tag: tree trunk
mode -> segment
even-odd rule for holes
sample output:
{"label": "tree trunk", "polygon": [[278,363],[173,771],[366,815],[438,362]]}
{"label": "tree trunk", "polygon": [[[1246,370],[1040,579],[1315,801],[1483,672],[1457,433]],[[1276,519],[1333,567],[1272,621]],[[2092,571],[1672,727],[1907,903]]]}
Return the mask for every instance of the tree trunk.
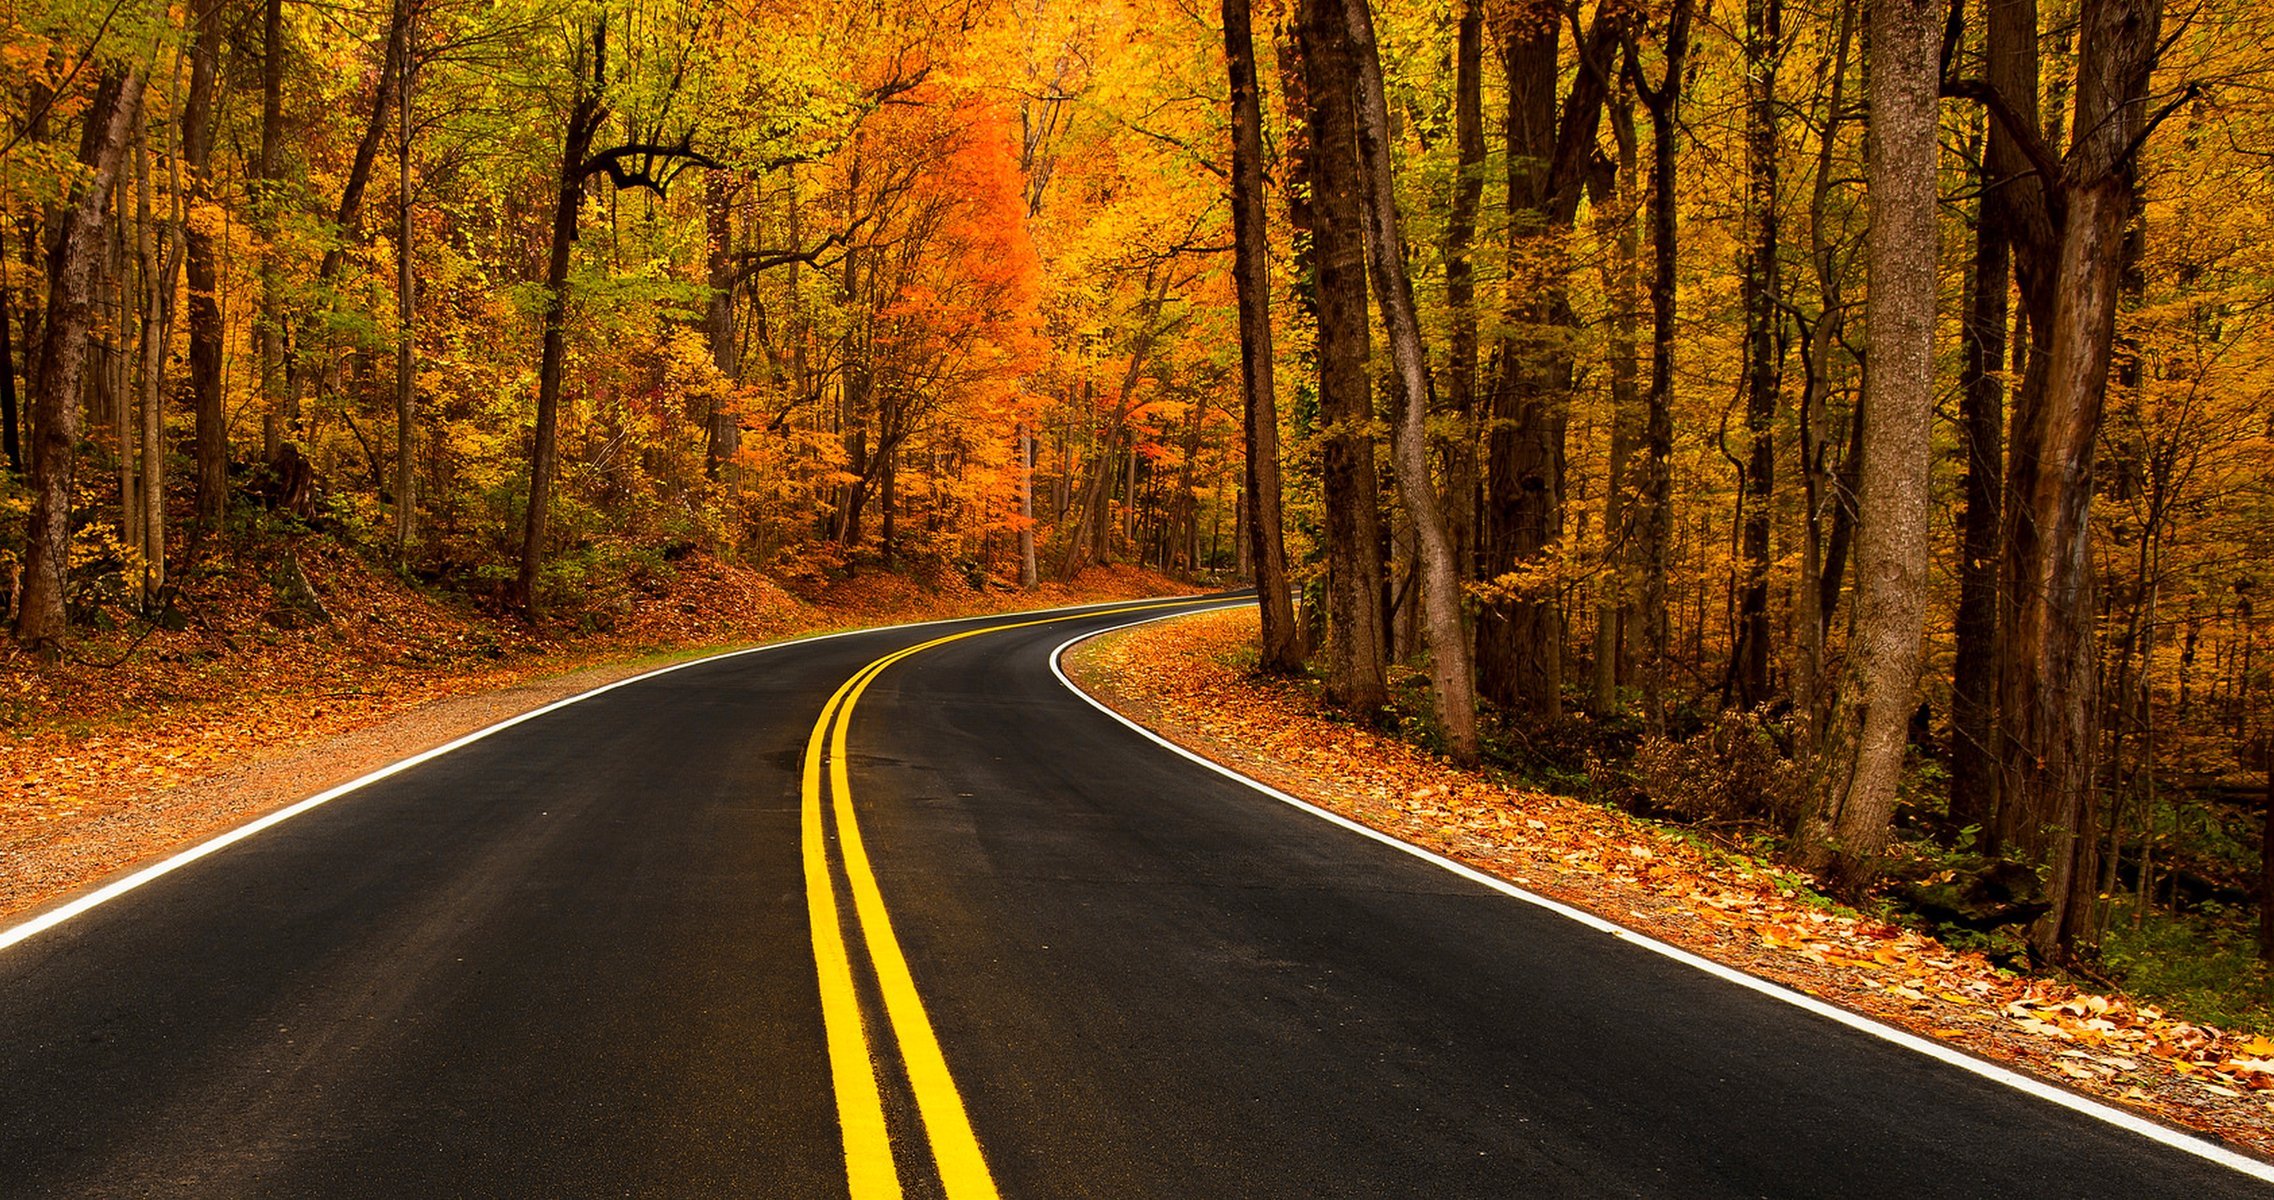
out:
{"label": "tree trunk", "polygon": [[1505,127],[1509,233],[1505,312],[1487,447],[1480,574],[1487,583],[1516,578],[1514,594],[1494,595],[1478,609],[1477,646],[1478,690],[1487,698],[1536,718],[1554,718],[1561,708],[1563,625],[1559,580],[1525,576],[1553,553],[1563,534],[1566,440],[1578,320],[1567,295],[1568,241],[1593,158],[1618,23],[1600,14],[1578,51],[1579,66],[1559,115],[1555,92],[1560,70],[1561,6],[1528,0],[1509,21],[1502,49],[1509,94]]}
{"label": "tree trunk", "polygon": [[166,528],[164,493],[163,378],[169,354],[174,287],[182,256],[179,246],[179,220],[169,221],[164,242],[154,239],[149,161],[146,142],[139,135],[136,142],[139,222],[138,241],[144,280],[139,372],[141,420],[138,432],[139,549],[144,565],[139,585],[140,601],[145,610],[155,603],[165,582]]}
{"label": "tree trunk", "polygon": [[283,123],[280,107],[285,44],[281,27],[282,0],[264,0],[262,74],[263,102],[255,175],[250,195],[255,225],[263,240],[260,255],[260,315],[255,331],[264,408],[263,425],[264,458],[274,466],[280,463],[284,444],[298,440],[299,412],[285,380],[282,286],[275,242],[280,232],[283,200],[281,187]]}
{"label": "tree trunk", "polygon": [[1637,344],[1638,319],[1636,296],[1639,285],[1639,233],[1633,184],[1639,168],[1631,95],[1622,94],[1610,107],[1617,154],[1616,167],[1596,205],[1600,221],[1611,227],[1602,240],[1612,247],[1604,263],[1604,283],[1610,306],[1609,383],[1612,411],[1603,523],[1603,545],[1592,682],[1594,712],[1599,715],[1617,712],[1629,612],[1628,475],[1638,433],[1639,402]]}
{"label": "tree trunk", "polygon": [[[705,181],[704,212],[709,255],[708,262],[710,293],[704,326],[714,362],[722,377],[730,383],[740,380],[741,366],[734,319],[735,275],[732,254],[732,183],[723,172],[713,172]],[[733,455],[739,430],[730,426],[723,390],[713,389],[707,404],[705,428],[705,477],[716,481],[726,460]]]}
{"label": "tree trunk", "polygon": [[1354,70],[1347,24],[1334,4],[1305,0],[1297,13],[1307,94],[1308,150],[1297,162],[1308,175],[1316,316],[1319,404],[1324,445],[1321,483],[1328,573],[1329,658],[1328,685],[1334,701],[1355,712],[1373,714],[1387,704],[1385,625],[1381,605],[1383,575],[1380,507],[1374,438],[1365,247],[1365,209],[1360,184],[1356,119],[1347,85],[1335,85]]}
{"label": "tree trunk", "polygon": [[584,191],[585,166],[595,132],[606,117],[600,95],[586,84],[582,61],[577,67],[578,88],[567,126],[553,217],[547,275],[539,385],[532,442],[530,479],[515,599],[531,622],[538,618],[540,601],[537,586],[547,528],[550,492],[557,465],[557,417],[564,365],[568,275]]}
{"label": "tree trunk", "polygon": [[1815,812],[1803,828],[1800,851],[1804,866],[1831,874],[1836,887],[1857,894],[1875,878],[1890,830],[1920,667],[1929,565],[1928,537],[1937,253],[1937,111],[1943,6],[1935,0],[1872,0],[1868,38],[1871,145],[1866,169],[1869,205],[1867,342],[1869,399],[1863,432],[1867,467],[1860,486],[1856,621],[1847,674],[1818,764]]}
{"label": "tree trunk", "polygon": [[1458,435],[1447,445],[1447,525],[1458,569],[1465,575],[1478,569],[1477,540],[1481,501],[1478,453],[1479,417],[1477,398],[1479,347],[1472,254],[1484,180],[1486,149],[1482,117],[1482,0],[1460,0],[1456,35],[1454,105],[1457,176],[1452,190],[1445,239],[1446,297],[1451,319],[1447,380]]}
{"label": "tree trunk", "polygon": [[1641,688],[1646,731],[1662,736],[1665,729],[1665,695],[1671,645],[1667,587],[1672,518],[1671,476],[1673,364],[1677,314],[1676,132],[1693,9],[1693,0],[1675,0],[1663,46],[1665,65],[1662,81],[1655,89],[1643,79],[1636,48],[1630,43],[1626,60],[1630,80],[1649,113],[1653,139],[1649,211],[1653,245],[1653,269],[1649,292],[1653,319],[1651,374],[1645,401],[1642,478],[1639,499],[1644,514],[1638,551],[1642,636]]}
{"label": "tree trunk", "polygon": [[91,171],[67,209],[50,254],[49,296],[32,396],[31,503],[15,632],[19,644],[48,660],[59,657],[65,633],[74,467],[83,409],[79,398],[93,313],[95,262],[106,240],[111,197],[131,135],[139,118],[146,78],[140,67],[128,67],[124,76],[106,75],[87,114],[88,136],[82,139],[81,163]]}
{"label": "tree trunk", "polygon": [[1235,247],[1234,270],[1240,322],[1244,419],[1247,445],[1246,492],[1249,504],[1251,553],[1256,575],[1261,631],[1260,670],[1291,674],[1302,667],[1302,645],[1291,598],[1283,540],[1283,520],[1271,325],[1268,310],[1268,235],[1263,204],[1261,123],[1248,0],[1223,0],[1233,157],[1231,183]]}
{"label": "tree trunk", "polygon": [[1749,452],[1744,469],[1741,541],[1742,574],[1731,676],[1738,705],[1748,709],[1769,701],[1770,649],[1769,583],[1775,458],[1774,431],[1783,374],[1782,289],[1778,200],[1779,169],[1777,71],[1783,53],[1782,0],[1748,0],[1746,7],[1745,53],[1748,196],[1753,238],[1745,254],[1740,288],[1745,317],[1744,385]]}
{"label": "tree trunk", "polygon": [[[224,329],[218,296],[219,252],[212,235],[195,222],[186,223],[185,248],[189,382],[194,410],[198,524],[208,532],[219,531],[228,503],[228,438],[223,379]],[[208,171],[215,130],[221,44],[226,36],[220,21],[224,0],[201,0],[195,10],[195,26],[189,51],[190,79],[182,112],[181,151],[193,202],[213,199]]]}
{"label": "tree trunk", "polygon": [[[1949,813],[1954,829],[1986,831],[1997,808],[1996,694],[1999,537],[2003,464],[2003,382],[2010,274],[2008,241],[2001,207],[1986,197],[1978,211],[1974,259],[1967,282],[1959,429],[1966,467],[1963,477],[1951,714]],[[1980,181],[1985,197],[1996,185],[1987,151]]]}
{"label": "tree trunk", "polygon": [[415,285],[412,252],[412,179],[411,166],[414,57],[411,0],[394,0],[394,35],[390,40],[398,59],[393,79],[399,91],[397,110],[397,322],[395,356],[395,411],[397,427],[395,474],[395,552],[398,566],[407,565],[416,512],[416,400],[414,358]]}
{"label": "tree trunk", "polygon": [[1405,242],[1396,204],[1390,149],[1390,124],[1369,0],[1342,0],[1356,66],[1358,134],[1369,217],[1367,245],[1371,275],[1392,354],[1402,404],[1392,444],[1397,488],[1416,531],[1431,678],[1440,722],[1454,760],[1473,764],[1480,756],[1471,657],[1462,616],[1461,579],[1430,472],[1427,421],[1430,404],[1430,377],[1411,282],[1404,261]]}
{"label": "tree trunk", "polygon": [[[2122,263],[2123,230],[2132,208],[2135,153],[2149,131],[2145,96],[2160,44],[2160,0],[2088,0],[2079,16],[2079,78],[2074,125],[2080,136],[2061,164],[2056,245],[2043,247],[2026,238],[2020,263],[2025,297],[2030,298],[2033,348],[2023,386],[2014,402],[2004,506],[2004,553],[2000,577],[2000,706],[2005,766],[1998,841],[2024,860],[2043,864],[2052,911],[2031,930],[2031,948],[2044,959],[2066,959],[2088,938],[2096,878],[2095,660],[2090,513],[2095,443],[2103,413]],[[2034,306],[2050,302],[2042,319]]]}
{"label": "tree trunk", "polygon": [[[24,468],[21,447],[15,353],[11,338],[11,308],[13,301],[9,289],[0,286],[0,454],[4,454],[7,470],[20,476]],[[0,236],[0,259],[5,257],[5,238]]]}
{"label": "tree trunk", "polygon": [[1021,522],[1017,539],[1021,588],[1031,590],[1039,584],[1039,576],[1034,525],[1034,477],[1035,455],[1034,437],[1030,426],[1022,421],[1018,430],[1019,453],[1020,511]]}

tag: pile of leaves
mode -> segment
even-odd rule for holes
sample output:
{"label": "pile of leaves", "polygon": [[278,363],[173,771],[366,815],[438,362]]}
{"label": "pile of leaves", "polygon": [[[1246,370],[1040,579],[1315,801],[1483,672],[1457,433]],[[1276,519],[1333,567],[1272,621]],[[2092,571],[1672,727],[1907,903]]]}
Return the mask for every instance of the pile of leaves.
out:
{"label": "pile of leaves", "polygon": [[1921,1034],[2264,1154],[2274,1153],[2274,1042],[2262,1032],[2222,1030],[2124,997],[2084,991],[2061,980],[2014,974],[1982,956],[1835,904],[1795,871],[1611,806],[1514,787],[1502,778],[1461,770],[1397,737],[1355,725],[1327,708],[1308,684],[1254,674],[1255,614],[1244,608],[1140,627],[1085,643],[1068,660],[1082,686],[1179,744],[1332,811],[1687,950]]}

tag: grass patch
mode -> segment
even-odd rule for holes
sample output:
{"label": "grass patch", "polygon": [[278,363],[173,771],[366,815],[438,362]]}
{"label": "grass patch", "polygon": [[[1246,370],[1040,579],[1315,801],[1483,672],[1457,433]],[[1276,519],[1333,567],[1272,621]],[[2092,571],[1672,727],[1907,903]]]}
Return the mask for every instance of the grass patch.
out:
{"label": "grass patch", "polygon": [[2274,1034],[2274,977],[2257,958],[2253,931],[2222,906],[2207,902],[2196,911],[2177,916],[2152,909],[2137,931],[2133,929],[2131,905],[2123,905],[2115,912],[2103,945],[2103,963],[2122,980],[2129,992],[2198,1021],[2233,1030]]}

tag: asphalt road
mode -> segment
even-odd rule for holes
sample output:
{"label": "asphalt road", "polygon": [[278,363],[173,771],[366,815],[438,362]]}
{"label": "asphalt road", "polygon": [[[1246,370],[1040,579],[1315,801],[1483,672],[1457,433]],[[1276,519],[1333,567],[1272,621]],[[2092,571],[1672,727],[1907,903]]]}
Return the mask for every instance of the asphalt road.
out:
{"label": "asphalt road", "polygon": [[[694,665],[559,709],[310,810],[0,951],[0,1191],[8,1195],[838,1196],[891,1181],[912,1196],[1120,1197],[1783,1196],[2231,1196],[2268,1194],[2260,1181],[1709,976],[1339,828],[1165,752],[1068,692],[1049,669],[1050,650],[1077,633],[1150,614],[1084,616],[946,641],[877,672],[844,725],[855,847],[826,773],[800,771],[834,693],[880,655],[1007,619],[865,633]],[[848,983],[825,1014],[833,953]],[[957,1153],[956,1116],[977,1142]]]}

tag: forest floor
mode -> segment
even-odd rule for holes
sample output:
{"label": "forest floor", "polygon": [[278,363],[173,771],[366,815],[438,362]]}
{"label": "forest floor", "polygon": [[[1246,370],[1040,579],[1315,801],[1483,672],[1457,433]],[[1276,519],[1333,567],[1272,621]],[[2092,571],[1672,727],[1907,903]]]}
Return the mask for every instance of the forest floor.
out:
{"label": "forest floor", "polygon": [[329,621],[292,614],[257,569],[196,582],[187,628],[83,635],[62,665],[42,667],[15,650],[0,652],[0,921],[39,908],[249,819],[506,718],[676,659],[820,631],[1194,591],[1193,585],[1128,567],[1093,568],[1072,584],[974,589],[958,575],[924,582],[876,570],[837,580],[779,581],[761,572],[693,555],[649,575],[612,607],[605,632],[577,632],[569,618],[537,629],[407,585],[329,538],[310,537],[294,555]]}
{"label": "forest floor", "polygon": [[1099,698],[1179,745],[1325,809],[1687,951],[2094,1097],[2274,1158],[2274,1038],[2221,1030],[2118,994],[2095,994],[2054,979],[2023,976],[1822,897],[1805,876],[1675,826],[1641,819],[1604,804],[1523,789],[1493,775],[1464,771],[1387,733],[1362,727],[1326,708],[1311,681],[1267,679],[1254,673],[1255,613],[1244,607],[1138,627],[1087,641],[1066,657],[1069,674]]}

